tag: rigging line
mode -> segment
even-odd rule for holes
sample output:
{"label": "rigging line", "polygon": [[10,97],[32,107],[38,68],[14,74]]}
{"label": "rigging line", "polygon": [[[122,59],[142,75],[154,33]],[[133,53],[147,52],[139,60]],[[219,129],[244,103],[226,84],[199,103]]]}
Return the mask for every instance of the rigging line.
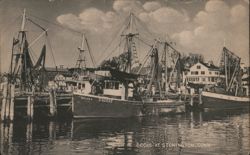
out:
{"label": "rigging line", "polygon": [[90,48],[89,44],[86,38],[85,39],[86,43],[89,53],[91,60],[95,69],[96,66],[96,63],[92,54]]}
{"label": "rigging line", "polygon": [[36,60],[38,58],[34,51],[32,50],[34,49],[29,48],[30,52],[29,52],[31,56],[32,61],[35,62],[35,58]]}
{"label": "rigging line", "polygon": [[35,44],[42,36],[47,34],[48,29],[46,30],[39,35],[34,41],[29,44],[28,48],[32,48],[30,47]]}
{"label": "rigging line", "polygon": [[137,73],[138,74],[139,74],[142,68],[143,68],[147,61],[149,56],[150,56],[150,54],[153,50],[153,46],[148,52],[144,58],[142,62],[143,62],[143,63],[139,69]]}
{"label": "rigging line", "polygon": [[109,57],[111,57],[109,56],[115,52],[115,51],[120,45],[125,38],[115,47],[115,49],[110,52],[103,60],[105,60]]}
{"label": "rigging line", "polygon": [[170,43],[166,42],[167,44],[173,51],[178,53],[178,54],[182,53],[180,52],[173,47]]}
{"label": "rigging line", "polygon": [[56,63],[55,58],[53,52],[54,54],[54,51],[52,47],[50,39],[47,33],[47,40],[49,47],[51,50],[51,52],[53,60],[55,66],[56,68]]}
{"label": "rigging line", "polygon": [[138,36],[138,40],[145,44],[146,45],[150,47],[152,47],[152,45],[146,42],[140,38]]}
{"label": "rigging line", "polygon": [[48,31],[40,25],[35,22],[29,18],[26,19],[31,22],[33,24],[38,27],[44,31]]}
{"label": "rigging line", "polygon": [[[113,38],[106,47],[102,53],[101,56],[102,57],[104,53],[106,53],[107,50],[110,46],[115,40],[119,35],[114,36],[116,37],[111,37]],[[120,33],[124,28],[124,24],[123,27],[121,29],[117,29],[117,31],[113,34],[120,34]],[[116,27],[120,27],[124,22],[122,22]]]}
{"label": "rigging line", "polygon": [[[140,34],[141,38],[143,38],[145,40],[150,41],[148,42],[155,40],[153,39],[150,40],[150,38],[158,38],[156,37],[152,37],[149,35],[147,35],[143,33]],[[148,38],[149,38],[149,39],[148,40]]]}
{"label": "rigging line", "polygon": [[36,18],[47,23],[51,24],[55,26],[57,26],[63,29],[65,29],[72,32],[79,34],[82,34],[82,32],[78,31],[75,30],[61,25],[62,24],[58,24],[50,21],[36,16],[29,14],[29,16]]}
{"label": "rigging line", "polygon": [[[123,34],[125,31],[126,30],[129,28],[130,22],[130,15],[126,18],[125,18],[124,22],[121,22],[124,24],[124,28],[123,26],[122,28],[121,31],[122,29],[121,35],[125,35]],[[126,23],[127,23],[127,24],[126,25]]]}
{"label": "rigging line", "polygon": [[145,23],[144,23],[136,16],[134,16],[137,21],[138,21],[139,25],[140,25],[145,29],[148,34],[149,32],[149,35],[152,35],[150,36],[154,38],[156,37],[152,34],[154,33],[151,33],[151,31],[146,27]]}

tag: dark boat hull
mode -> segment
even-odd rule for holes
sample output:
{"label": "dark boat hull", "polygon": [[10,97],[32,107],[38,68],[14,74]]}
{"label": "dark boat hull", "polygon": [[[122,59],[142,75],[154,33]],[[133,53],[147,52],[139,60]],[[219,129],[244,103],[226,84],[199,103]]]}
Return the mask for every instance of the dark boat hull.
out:
{"label": "dark boat hull", "polygon": [[249,108],[250,104],[250,99],[246,97],[238,97],[226,95],[214,93],[207,92],[203,92],[202,97],[203,102],[203,106],[204,108],[213,109],[242,109]]}
{"label": "dark boat hull", "polygon": [[185,111],[185,106],[184,102],[172,102],[162,103],[164,102],[159,103],[151,102],[133,101],[123,100],[104,97],[92,95],[76,94],[76,92],[73,96],[72,106],[74,119],[75,118],[84,118],[105,117],[132,117],[148,115],[157,115],[161,113],[168,112],[181,112]]}

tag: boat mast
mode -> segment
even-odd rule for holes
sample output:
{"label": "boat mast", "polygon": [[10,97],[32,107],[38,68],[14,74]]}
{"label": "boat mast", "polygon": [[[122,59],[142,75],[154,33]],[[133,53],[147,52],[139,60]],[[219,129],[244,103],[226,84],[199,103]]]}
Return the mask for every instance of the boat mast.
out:
{"label": "boat mast", "polygon": [[24,32],[25,25],[26,19],[26,9],[24,9],[22,18],[21,31],[22,32]]}
{"label": "boat mast", "polygon": [[165,96],[167,96],[168,92],[168,76],[167,78],[168,73],[167,68],[167,64],[168,50],[168,46],[167,42],[164,42],[164,52],[165,58],[164,56],[165,64],[164,62],[165,66]]}
{"label": "boat mast", "polygon": [[227,66],[227,55],[225,50],[224,52],[224,62],[225,76],[225,82],[226,86],[225,88],[227,91],[228,87],[228,79]]}
{"label": "boat mast", "polygon": [[82,69],[80,70],[85,70],[86,68],[86,58],[84,54],[85,50],[84,48],[85,36],[83,32],[82,37],[81,47],[78,48],[79,52],[79,56],[77,60],[76,67],[77,68]]}
{"label": "boat mast", "polygon": [[128,48],[127,51],[128,49],[127,53],[128,51],[128,61],[126,67],[126,72],[129,73],[131,72],[132,64],[132,55],[133,53],[132,46],[134,43],[134,39],[133,39],[136,35],[140,35],[138,33],[134,33],[133,30],[133,25],[134,15],[131,11],[130,14],[130,16],[128,26],[129,29],[127,30],[129,30],[127,34],[125,35],[126,39],[126,43]]}

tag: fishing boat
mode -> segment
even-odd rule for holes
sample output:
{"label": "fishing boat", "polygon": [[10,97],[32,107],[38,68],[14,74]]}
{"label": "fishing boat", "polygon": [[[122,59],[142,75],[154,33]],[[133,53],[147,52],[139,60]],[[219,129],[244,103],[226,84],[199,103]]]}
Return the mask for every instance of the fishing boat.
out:
{"label": "fishing boat", "polygon": [[[140,75],[140,69],[143,65],[138,64],[135,42],[135,40],[139,38],[134,24],[138,18],[132,13],[130,13],[129,18],[127,18],[124,25],[126,25],[122,31],[120,42],[121,41],[125,40],[124,52],[117,57],[113,57],[110,61],[104,61],[99,69],[94,72],[97,76],[94,80],[90,82],[92,88],[86,93],[77,91],[73,93],[72,108],[74,118],[80,118],[111,117],[131,117],[149,115],[159,115],[169,113],[180,113],[185,111],[185,103],[180,100],[176,100],[168,99],[163,96],[162,90],[161,68],[159,64],[159,58],[157,44],[160,42],[155,41],[153,45],[150,45],[150,49],[146,56],[150,61],[149,71],[147,77]],[[133,67],[137,65],[138,70],[133,73]],[[123,43],[119,43],[120,46]]]}
{"label": "fishing boat", "polygon": [[[219,84],[215,86],[208,89],[206,89],[202,92],[202,96],[203,104],[204,108],[217,109],[230,109],[245,108],[249,108],[250,104],[250,100],[249,96],[248,91],[243,91],[242,80],[243,71],[240,66],[241,62],[241,58],[236,55],[225,47],[223,49],[221,62],[221,66],[222,72],[225,76],[223,76],[222,81],[218,83]],[[249,90],[249,87],[245,88]]]}

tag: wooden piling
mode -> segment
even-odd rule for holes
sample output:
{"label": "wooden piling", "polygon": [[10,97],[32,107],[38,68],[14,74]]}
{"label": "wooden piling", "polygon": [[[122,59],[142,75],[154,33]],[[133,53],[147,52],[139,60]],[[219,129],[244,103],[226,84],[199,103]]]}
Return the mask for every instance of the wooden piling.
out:
{"label": "wooden piling", "polygon": [[74,112],[74,98],[72,94],[71,107],[72,115]]}
{"label": "wooden piling", "polygon": [[34,104],[35,98],[34,100],[34,95],[32,95],[31,98],[30,113],[30,117],[32,121],[33,120],[34,110]]}
{"label": "wooden piling", "polygon": [[50,93],[50,114],[51,116],[55,116],[57,112],[56,94],[54,90],[51,90]]}
{"label": "wooden piling", "polygon": [[53,92],[54,100],[54,106],[55,116],[57,113],[57,97],[55,89]]}
{"label": "wooden piling", "polygon": [[[0,153],[1,155],[5,153],[3,152],[4,148],[4,123],[0,123],[0,133],[1,131],[0,138]],[[73,122],[73,121],[72,120],[72,122]]]}
{"label": "wooden piling", "polygon": [[9,118],[10,116],[10,121],[13,121],[14,119],[14,109],[15,111],[14,106],[15,92],[15,86],[16,85],[12,84],[10,86],[10,111]]}
{"label": "wooden piling", "polygon": [[10,95],[11,97],[10,90],[10,86],[11,88],[10,84],[7,84],[6,88],[7,87],[6,102],[5,108],[6,106],[5,111],[5,120],[9,120],[10,118],[9,119],[10,109]]}
{"label": "wooden piling", "polygon": [[54,101],[53,96],[53,92],[52,91],[54,90],[51,90],[49,94],[50,102],[49,101],[50,105],[49,108],[50,106],[50,115],[52,115],[53,117],[54,113],[54,108],[53,103]]}
{"label": "wooden piling", "polygon": [[27,114],[28,120],[30,117],[30,110],[31,98],[32,97],[28,96],[27,101]]}
{"label": "wooden piling", "polygon": [[32,95],[30,96],[28,96],[27,103],[27,115],[28,121],[34,120],[33,119],[33,115],[34,107],[33,109],[34,105],[33,107],[34,103],[34,96]]}
{"label": "wooden piling", "polygon": [[181,88],[178,88],[178,98],[180,102],[181,100]]}
{"label": "wooden piling", "polygon": [[33,129],[33,123],[31,122],[32,123],[28,123],[26,127],[26,142],[31,142],[32,141]]}
{"label": "wooden piling", "polygon": [[4,121],[5,119],[6,107],[6,103],[7,99],[6,101],[7,97],[7,84],[4,84],[3,87],[3,97],[2,101],[1,114],[1,120]]}
{"label": "wooden piling", "polygon": [[194,88],[191,88],[190,91],[190,106],[193,107],[193,106],[194,98],[193,100],[194,96]]}
{"label": "wooden piling", "polygon": [[199,105],[202,105],[203,104],[202,99],[202,88],[199,88]]}

